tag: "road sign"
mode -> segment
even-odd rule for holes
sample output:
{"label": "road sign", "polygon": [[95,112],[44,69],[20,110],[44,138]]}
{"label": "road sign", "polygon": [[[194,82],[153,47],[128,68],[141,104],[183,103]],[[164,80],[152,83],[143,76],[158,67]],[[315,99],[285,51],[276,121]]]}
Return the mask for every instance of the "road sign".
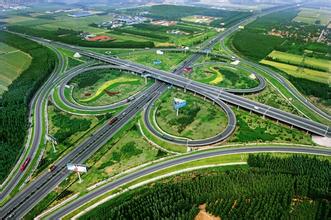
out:
{"label": "road sign", "polygon": [[87,171],[87,167],[83,165],[71,164],[67,164],[67,169],[71,171],[78,172],[82,172],[86,173]]}
{"label": "road sign", "polygon": [[186,100],[178,99],[179,98],[174,98],[173,105],[175,110],[177,110],[181,108],[186,106],[187,104]]}

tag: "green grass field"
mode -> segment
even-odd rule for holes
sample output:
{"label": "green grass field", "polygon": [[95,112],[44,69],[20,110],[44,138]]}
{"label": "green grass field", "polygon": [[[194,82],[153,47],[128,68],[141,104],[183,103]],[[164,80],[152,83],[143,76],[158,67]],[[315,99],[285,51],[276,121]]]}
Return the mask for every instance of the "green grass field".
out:
{"label": "green grass field", "polygon": [[[141,51],[141,52],[125,54],[126,55],[119,55],[120,58],[125,59],[139,63],[159,69],[168,71],[174,68],[190,54],[181,53],[177,53],[164,51],[164,55],[159,55],[154,51]],[[161,63],[160,64],[154,63],[156,61],[161,61]]]}
{"label": "green grass field", "polygon": [[6,92],[7,88],[12,82],[14,80],[26,69],[28,68],[30,64],[32,59],[29,54],[27,54],[10,46],[0,42],[0,96],[5,90]]}
{"label": "green grass field", "polygon": [[319,23],[323,25],[327,25],[331,19],[331,14],[330,10],[324,9],[317,9],[307,8],[303,8],[293,20],[297,22],[300,22],[310,24],[314,24]]}
{"label": "green grass field", "polygon": [[114,103],[125,99],[135,94],[143,89],[148,86],[150,82],[146,85],[144,79],[139,76],[116,70],[103,70],[99,71],[95,71],[82,74],[72,79],[70,83],[74,85],[73,94],[73,98],[80,103],[93,106],[98,105],[102,105]]}
{"label": "green grass field", "polygon": [[301,68],[297,67],[299,66],[282,63],[277,62],[268,60],[263,60],[259,63],[266,65],[274,67],[283,71],[288,74],[293,76],[299,78],[307,79],[313,81],[326,84],[329,84],[331,79],[331,74],[326,72],[319,71],[306,68]]}
{"label": "green grass field", "polygon": [[[201,139],[214,136],[223,131],[227,124],[227,119],[224,111],[215,105],[208,101],[204,101],[202,98],[188,93],[184,93],[180,90],[173,89],[167,91],[162,97],[160,101],[155,104],[156,108],[156,121],[159,127],[164,131],[172,135],[194,139]],[[174,98],[179,98],[187,101],[187,105],[179,110],[179,114],[177,117],[172,103]]]}
{"label": "green grass field", "polygon": [[185,76],[191,79],[201,82],[217,86],[224,88],[239,88],[241,89],[252,88],[258,85],[259,83],[250,73],[244,70],[239,67],[238,68],[224,65],[225,64],[214,64],[212,65],[206,65],[197,67],[190,73],[186,73]]}

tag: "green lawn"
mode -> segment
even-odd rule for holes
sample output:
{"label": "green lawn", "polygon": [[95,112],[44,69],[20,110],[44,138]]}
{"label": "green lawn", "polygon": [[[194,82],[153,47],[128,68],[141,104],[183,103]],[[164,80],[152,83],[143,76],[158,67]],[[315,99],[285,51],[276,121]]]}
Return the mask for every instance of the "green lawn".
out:
{"label": "green lawn", "polygon": [[73,98],[80,103],[87,105],[102,105],[114,103],[127,98],[133,95],[147,87],[150,83],[149,81],[145,86],[145,80],[140,76],[131,74],[127,72],[116,70],[101,70],[93,71],[78,75],[72,79],[70,83],[73,85],[75,85],[73,91]]}
{"label": "green lawn", "polygon": [[28,68],[30,64],[32,59],[30,55],[8,45],[0,42],[0,95],[5,91],[6,91],[8,86],[25,70]]}
{"label": "green lawn", "polygon": [[[224,130],[227,124],[227,118],[225,112],[216,105],[214,106],[210,101],[204,101],[202,97],[194,96],[190,93],[184,93],[180,90],[173,89],[167,91],[155,105],[156,111],[156,122],[161,129],[167,133],[177,136],[193,139],[202,139],[214,136],[218,134]],[[187,101],[187,105],[179,110],[179,115],[176,117],[176,112],[173,108],[173,98],[179,98]]]}
{"label": "green lawn", "polygon": [[255,79],[255,75],[254,77],[248,72],[239,67],[235,67],[229,66],[225,64],[211,64],[213,65],[208,64],[203,66],[195,67],[192,72],[184,75],[191,79],[201,82],[209,84],[218,86],[224,88],[236,88],[243,89],[256,87],[259,83],[259,81]]}

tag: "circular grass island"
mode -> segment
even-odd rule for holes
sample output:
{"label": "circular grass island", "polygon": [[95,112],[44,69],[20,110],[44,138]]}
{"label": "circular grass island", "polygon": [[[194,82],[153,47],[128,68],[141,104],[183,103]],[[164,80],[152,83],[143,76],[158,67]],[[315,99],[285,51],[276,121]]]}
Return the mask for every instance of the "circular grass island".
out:
{"label": "circular grass island", "polygon": [[[182,90],[173,88],[165,92],[155,104],[154,108],[152,111],[152,120],[158,129],[170,135],[178,137],[187,138],[193,140],[206,139],[215,136],[223,131],[227,125],[227,117],[225,112],[217,104],[213,105],[212,102],[197,95],[195,97],[191,92],[184,93]],[[173,106],[173,102],[174,98],[186,100],[187,105],[179,110],[178,116],[176,115],[176,111]]]}
{"label": "circular grass island", "polygon": [[257,87],[259,84],[259,82],[255,75],[249,72],[241,67],[236,67],[226,64],[209,64],[205,65],[201,65],[194,67],[192,73],[186,73],[185,76],[193,80],[212,85],[230,89],[247,89]]}
{"label": "circular grass island", "polygon": [[68,84],[73,85],[72,96],[76,102],[83,105],[94,106],[100,106],[115,103],[128,98],[136,94],[146,88],[150,83],[145,84],[145,80],[141,77],[130,73],[125,71],[116,70],[108,69],[103,70],[95,70],[84,73],[77,76],[72,79]]}

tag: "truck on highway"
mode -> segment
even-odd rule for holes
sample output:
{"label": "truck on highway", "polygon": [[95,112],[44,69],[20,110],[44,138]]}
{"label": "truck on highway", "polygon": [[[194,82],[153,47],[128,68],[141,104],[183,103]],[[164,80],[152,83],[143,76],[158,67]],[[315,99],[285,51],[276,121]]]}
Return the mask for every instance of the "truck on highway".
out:
{"label": "truck on highway", "polygon": [[133,101],[135,98],[135,96],[131,96],[133,97],[130,97],[126,100],[129,102]]}
{"label": "truck on highway", "polygon": [[21,166],[20,169],[21,172],[23,172],[26,168],[31,159],[32,158],[28,157]]}
{"label": "truck on highway", "polygon": [[116,117],[112,118],[108,123],[110,125],[111,125],[119,119]]}

